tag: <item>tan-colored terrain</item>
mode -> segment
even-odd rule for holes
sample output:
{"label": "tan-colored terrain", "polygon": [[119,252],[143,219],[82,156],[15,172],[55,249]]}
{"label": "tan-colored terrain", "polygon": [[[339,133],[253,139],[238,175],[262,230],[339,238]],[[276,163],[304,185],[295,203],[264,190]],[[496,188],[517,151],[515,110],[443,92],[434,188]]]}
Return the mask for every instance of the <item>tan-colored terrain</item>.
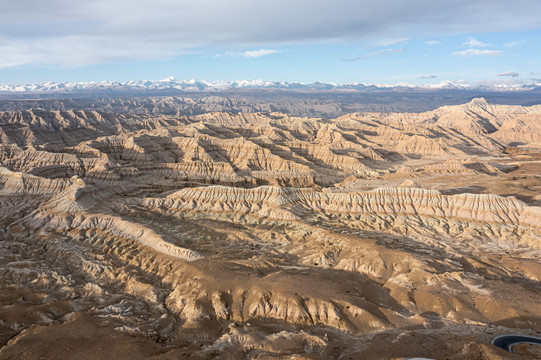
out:
{"label": "tan-colored terrain", "polygon": [[499,106],[477,98],[466,105],[442,107],[426,113],[355,113],[334,119],[298,118],[279,113],[210,113],[190,116],[113,114],[97,111],[1,111],[0,117],[0,359],[145,359],[214,358],[237,359],[397,359],[417,356],[439,359],[525,359],[540,352],[533,346],[520,348],[515,355],[490,345],[491,337],[509,332],[535,335],[541,332],[541,107]]}

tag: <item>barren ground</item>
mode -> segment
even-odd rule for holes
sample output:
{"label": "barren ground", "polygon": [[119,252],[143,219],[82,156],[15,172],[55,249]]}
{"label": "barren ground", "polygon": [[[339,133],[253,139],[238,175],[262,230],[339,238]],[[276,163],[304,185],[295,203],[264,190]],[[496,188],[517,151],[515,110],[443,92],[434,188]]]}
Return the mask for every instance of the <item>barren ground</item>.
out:
{"label": "barren ground", "polygon": [[201,115],[133,114],[96,111],[52,111],[39,109],[0,111],[0,359],[199,359],[399,359],[416,356],[439,359],[517,359],[540,358],[538,347],[521,344],[514,355],[489,345],[493,336],[509,332],[537,335],[541,330],[541,107],[497,106],[478,98],[464,105],[442,107],[427,113],[355,113],[332,119],[294,117],[279,113],[245,113],[209,112]]}

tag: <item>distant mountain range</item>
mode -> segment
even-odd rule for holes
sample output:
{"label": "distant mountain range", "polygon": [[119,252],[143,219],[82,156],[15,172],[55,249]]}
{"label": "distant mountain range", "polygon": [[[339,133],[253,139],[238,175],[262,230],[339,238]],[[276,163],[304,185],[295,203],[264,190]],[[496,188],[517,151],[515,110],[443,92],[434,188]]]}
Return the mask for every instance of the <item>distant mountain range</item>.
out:
{"label": "distant mountain range", "polygon": [[0,93],[75,93],[113,91],[127,92],[136,91],[176,90],[186,92],[219,92],[237,89],[271,89],[321,91],[371,91],[402,90],[406,91],[441,90],[469,90],[493,92],[524,91],[539,89],[541,84],[511,85],[507,84],[489,85],[473,85],[461,82],[444,81],[436,84],[416,85],[403,83],[394,85],[355,83],[332,83],[318,82],[307,84],[296,82],[274,82],[259,80],[221,81],[210,82],[202,80],[178,80],[172,77],[161,80],[148,80],[117,82],[110,81],[92,82],[76,82],[72,83],[66,82],[50,82],[20,85],[0,85]]}

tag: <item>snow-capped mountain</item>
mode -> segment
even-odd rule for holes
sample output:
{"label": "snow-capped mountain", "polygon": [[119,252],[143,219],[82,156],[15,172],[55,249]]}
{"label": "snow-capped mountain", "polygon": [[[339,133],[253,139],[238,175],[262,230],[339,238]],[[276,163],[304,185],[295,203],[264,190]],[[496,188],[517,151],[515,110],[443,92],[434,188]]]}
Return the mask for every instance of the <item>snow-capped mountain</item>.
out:
{"label": "snow-capped mountain", "polygon": [[73,83],[65,82],[50,82],[20,85],[0,85],[0,92],[9,93],[54,93],[118,91],[178,90],[188,92],[217,92],[235,89],[286,89],[309,90],[339,90],[348,91],[362,90],[366,91],[377,90],[409,89],[414,90],[469,90],[492,91],[520,91],[531,90],[540,86],[541,84],[517,84],[473,85],[463,82],[444,81],[439,83],[418,85],[414,84],[402,83],[391,85],[384,84],[348,83],[332,83],[318,82],[307,84],[299,82],[287,82],[279,81],[275,82],[259,80],[219,81],[210,82],[203,80],[178,80],[172,77],[160,80],[146,80],[119,82],[108,81],[96,82],[77,82]]}

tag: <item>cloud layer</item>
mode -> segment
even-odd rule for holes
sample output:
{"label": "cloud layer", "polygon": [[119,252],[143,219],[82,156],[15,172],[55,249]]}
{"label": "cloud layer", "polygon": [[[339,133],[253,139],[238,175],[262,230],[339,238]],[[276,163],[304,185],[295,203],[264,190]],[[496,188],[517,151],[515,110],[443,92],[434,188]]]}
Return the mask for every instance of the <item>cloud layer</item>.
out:
{"label": "cloud layer", "polygon": [[216,57],[229,56],[237,57],[253,58],[257,58],[269,55],[276,54],[281,52],[280,50],[266,49],[260,49],[256,50],[250,50],[239,52],[227,52],[223,54],[217,54]]}
{"label": "cloud layer", "polygon": [[465,50],[453,52],[453,54],[459,56],[464,57],[481,56],[485,56],[498,57],[502,56],[503,52],[499,50],[490,50],[486,49],[482,50],[478,49],[467,49]]}
{"label": "cloud layer", "polygon": [[506,72],[498,73],[497,76],[504,77],[518,77],[520,73],[514,72],[508,71],[510,72]]}
{"label": "cloud layer", "polygon": [[472,48],[479,47],[485,47],[489,46],[489,44],[484,43],[474,38],[470,38],[468,41],[463,44],[464,45],[465,45]]}
{"label": "cloud layer", "polygon": [[[375,3],[367,0],[259,0],[197,0],[155,0],[151,2],[140,0],[49,0],[3,0],[0,5],[0,68],[29,64],[54,64],[64,67],[132,60],[159,60],[204,47],[220,47],[228,50],[241,52],[246,50],[296,44],[348,42],[366,40],[391,39],[386,43],[392,43],[393,39],[411,38],[429,33],[436,35],[535,29],[539,27],[541,4],[538,0],[476,0],[435,1],[431,0],[383,0]],[[465,56],[481,54],[469,52]]]}

